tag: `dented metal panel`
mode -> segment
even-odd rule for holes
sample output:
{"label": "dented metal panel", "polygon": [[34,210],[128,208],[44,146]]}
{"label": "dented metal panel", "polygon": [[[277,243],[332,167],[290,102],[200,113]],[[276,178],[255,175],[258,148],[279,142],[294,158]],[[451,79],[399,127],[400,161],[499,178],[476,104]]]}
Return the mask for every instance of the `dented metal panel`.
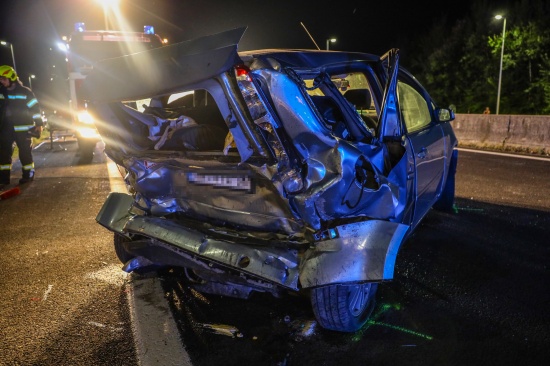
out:
{"label": "dented metal panel", "polygon": [[396,257],[401,244],[409,227],[406,225],[377,220],[368,221],[339,226],[335,229],[338,234],[338,238],[317,242],[313,248],[307,251],[300,267],[300,282],[303,288],[314,287],[337,283],[343,283],[365,281],[379,281],[392,279]]}
{"label": "dented metal panel", "polygon": [[[299,86],[287,75],[269,70],[263,70],[257,72],[265,81],[273,99],[273,103],[283,125],[303,159],[307,170],[307,183],[306,190],[290,198],[306,223],[315,229],[321,228],[321,221],[354,215],[364,215],[376,218],[387,219],[396,217],[396,208],[399,203],[397,184],[391,185],[374,164],[369,163],[369,157],[350,142],[335,138],[322,123],[314,112]],[[374,181],[379,183],[365,187],[355,179],[358,161],[371,167]]]}
{"label": "dented metal panel", "polygon": [[208,260],[266,279],[279,285],[297,290],[298,276],[298,251],[285,249],[258,247],[216,240],[204,234],[182,226],[169,220],[155,217],[135,216],[128,213],[128,200],[124,199],[125,194],[111,194],[97,217],[97,221],[109,229],[119,232],[122,226],[123,232],[137,234],[165,242]]}
{"label": "dented metal panel", "polygon": [[[291,209],[287,200],[281,196],[279,188],[271,181],[274,172],[266,166],[258,168],[250,165],[230,166],[211,161],[207,162],[189,159],[184,162],[173,159],[169,161],[159,160],[145,160],[132,158],[125,161],[127,167],[132,174],[132,185],[137,192],[147,197],[148,208],[159,216],[176,212],[180,212],[192,217],[207,217],[213,222],[218,221],[244,228],[255,228],[265,232],[284,233],[299,236],[303,229],[303,225]],[[196,169],[199,164],[203,167]]]}

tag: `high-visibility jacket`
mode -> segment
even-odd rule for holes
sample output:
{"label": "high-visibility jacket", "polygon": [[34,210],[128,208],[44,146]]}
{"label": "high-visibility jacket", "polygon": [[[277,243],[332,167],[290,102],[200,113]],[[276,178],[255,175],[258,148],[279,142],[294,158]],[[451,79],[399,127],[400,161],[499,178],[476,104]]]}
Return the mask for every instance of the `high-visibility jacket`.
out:
{"label": "high-visibility jacket", "polygon": [[35,126],[43,126],[43,122],[39,104],[33,92],[28,88],[18,83],[15,83],[15,87],[12,91],[4,87],[0,87],[0,108],[2,108],[2,119],[1,123],[3,128],[7,128],[6,123],[14,127],[15,132],[25,132],[34,127]]}

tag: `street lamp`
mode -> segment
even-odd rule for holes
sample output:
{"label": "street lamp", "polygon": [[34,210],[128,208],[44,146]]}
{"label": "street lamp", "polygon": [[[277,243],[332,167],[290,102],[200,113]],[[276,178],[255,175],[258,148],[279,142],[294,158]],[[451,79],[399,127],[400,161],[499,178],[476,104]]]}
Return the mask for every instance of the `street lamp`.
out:
{"label": "street lamp", "polygon": [[16,70],[15,58],[14,55],[13,44],[11,42],[1,41],[0,40],[0,44],[7,47],[8,43],[11,50],[12,60],[13,64],[13,68]]}
{"label": "street lamp", "polygon": [[104,18],[105,30],[109,30],[108,21],[108,17],[107,12],[108,14],[108,9],[112,9],[116,7],[117,6],[119,1],[117,0],[96,0],[97,2],[101,4],[103,8]]}
{"label": "street lamp", "polygon": [[36,77],[34,74],[30,74],[28,78],[29,82],[29,86],[31,90],[32,88],[32,79]]}
{"label": "street lamp", "polygon": [[496,14],[495,19],[501,20],[499,19],[504,19],[503,23],[502,40],[502,44],[500,62],[500,66],[498,83],[497,100],[496,111],[496,115],[500,114],[499,113],[500,101],[501,88],[502,74],[503,62],[503,58],[505,39],[506,21],[506,17],[505,17],[501,15],[497,15]]}
{"label": "street lamp", "polygon": [[336,38],[330,38],[332,39],[327,39],[326,42],[326,50],[329,50],[330,48],[329,46],[332,41],[332,43],[336,42]]}

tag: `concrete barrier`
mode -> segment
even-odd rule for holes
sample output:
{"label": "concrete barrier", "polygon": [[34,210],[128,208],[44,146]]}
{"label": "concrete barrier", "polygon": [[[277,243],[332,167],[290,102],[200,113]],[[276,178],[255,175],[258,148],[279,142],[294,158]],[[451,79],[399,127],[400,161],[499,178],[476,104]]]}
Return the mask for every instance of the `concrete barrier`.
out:
{"label": "concrete barrier", "polygon": [[550,116],[508,115],[459,114],[457,114],[455,119],[452,123],[455,133],[461,145],[477,145],[482,147],[515,148],[550,153]]}

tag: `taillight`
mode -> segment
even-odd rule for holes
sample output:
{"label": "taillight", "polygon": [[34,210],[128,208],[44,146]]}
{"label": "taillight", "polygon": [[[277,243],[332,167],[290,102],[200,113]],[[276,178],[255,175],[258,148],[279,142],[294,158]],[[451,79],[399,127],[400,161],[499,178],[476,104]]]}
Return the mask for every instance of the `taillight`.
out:
{"label": "taillight", "polygon": [[249,72],[250,72],[249,68],[243,65],[240,65],[235,67],[235,70],[238,82],[239,81],[251,81],[249,76]]}
{"label": "taillight", "polygon": [[243,65],[235,67],[235,73],[238,85],[254,123],[263,130],[268,144],[278,161],[279,172],[278,176],[287,193],[296,193],[300,191],[305,187],[299,169],[291,166],[288,155],[277,133],[277,123],[262,100],[252,78],[250,69]]}
{"label": "taillight", "polygon": [[[250,70],[245,66],[237,66],[235,69],[236,76],[239,88],[244,98],[251,115],[254,120],[256,124],[263,128],[262,125],[265,121],[261,121],[262,117],[264,117],[268,113],[263,103],[259,97],[255,86],[249,74]],[[270,117],[269,123],[273,125],[273,121]]]}

